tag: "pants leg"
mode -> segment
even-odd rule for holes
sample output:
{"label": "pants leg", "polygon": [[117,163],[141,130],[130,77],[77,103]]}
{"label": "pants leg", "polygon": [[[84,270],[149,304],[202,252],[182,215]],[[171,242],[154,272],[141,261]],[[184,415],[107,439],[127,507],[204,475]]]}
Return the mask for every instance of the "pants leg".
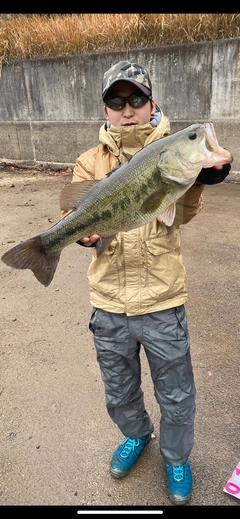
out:
{"label": "pants leg", "polygon": [[191,362],[189,337],[184,305],[165,311],[152,313],[142,317],[144,322],[142,340],[148,360],[154,385],[155,395],[161,411],[160,430],[160,451],[166,462],[172,465],[179,465],[185,463],[192,449],[194,442],[195,399],[196,391]]}
{"label": "pants leg", "polygon": [[94,333],[94,342],[100,367],[102,379],[105,387],[106,403],[107,410],[111,419],[117,424],[123,435],[138,438],[148,434],[153,431],[153,425],[149,416],[145,408],[143,394],[141,387],[141,370],[139,354],[140,354],[140,342],[135,338],[130,336],[128,322],[128,317],[124,314],[116,314],[103,311],[99,309],[95,309],[92,314],[89,325],[90,330]]}

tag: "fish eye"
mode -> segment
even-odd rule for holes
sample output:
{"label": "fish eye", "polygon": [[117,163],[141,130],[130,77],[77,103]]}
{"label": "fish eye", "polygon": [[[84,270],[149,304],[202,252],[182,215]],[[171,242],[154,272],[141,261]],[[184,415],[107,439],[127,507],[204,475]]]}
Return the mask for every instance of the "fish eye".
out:
{"label": "fish eye", "polygon": [[193,140],[196,139],[197,135],[197,133],[193,131],[189,132],[189,139]]}

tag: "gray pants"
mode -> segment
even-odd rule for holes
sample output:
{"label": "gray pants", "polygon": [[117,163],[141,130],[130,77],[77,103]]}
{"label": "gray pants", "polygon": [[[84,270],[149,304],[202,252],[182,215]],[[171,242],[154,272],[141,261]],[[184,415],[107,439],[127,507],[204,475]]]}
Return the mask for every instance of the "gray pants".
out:
{"label": "gray pants", "polygon": [[88,326],[94,335],[94,341],[105,389],[107,410],[111,419],[117,424],[123,435],[135,438],[139,438],[153,431],[153,424],[145,408],[143,391],[141,385],[140,347],[143,346],[148,360],[156,399],[160,407],[161,416],[160,425],[160,451],[166,462],[172,465],[180,465],[185,463],[192,449],[194,441],[195,398],[196,393],[191,362],[189,338],[185,310],[183,306],[139,316],[127,316],[123,314],[110,313],[99,309],[94,309]]}

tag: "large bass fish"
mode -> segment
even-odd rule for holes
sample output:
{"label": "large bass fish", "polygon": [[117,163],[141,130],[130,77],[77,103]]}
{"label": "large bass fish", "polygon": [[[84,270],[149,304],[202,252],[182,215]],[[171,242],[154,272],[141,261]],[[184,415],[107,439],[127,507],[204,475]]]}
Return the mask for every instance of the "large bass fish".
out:
{"label": "large bass fish", "polygon": [[195,124],[156,141],[148,145],[134,155],[130,160],[111,172],[106,178],[96,181],[85,181],[67,184],[63,189],[60,198],[61,209],[70,212],[49,229],[26,240],[8,250],[1,258],[6,265],[18,269],[31,269],[38,281],[46,287],[50,284],[54,276],[60,257],[62,249],[85,236],[99,234],[100,238],[96,243],[96,249],[97,257],[104,253],[116,234],[121,231],[125,232],[146,224],[159,216],[167,226],[171,226],[174,220],[177,200],[192,186],[202,168],[206,168],[231,162],[233,160],[230,152],[220,146],[216,136],[213,124],[209,122],[202,124]]}

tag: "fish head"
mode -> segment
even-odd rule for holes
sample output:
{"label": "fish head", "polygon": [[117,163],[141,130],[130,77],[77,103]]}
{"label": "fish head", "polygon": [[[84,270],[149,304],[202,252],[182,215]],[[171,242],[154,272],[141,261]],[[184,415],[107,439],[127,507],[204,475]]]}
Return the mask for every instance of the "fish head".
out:
{"label": "fish head", "polygon": [[232,162],[233,158],[230,152],[219,145],[213,123],[209,122],[201,124],[194,124],[169,136],[172,137],[171,143],[161,152],[158,167],[161,171],[162,176],[166,182],[174,182],[185,185],[193,184],[202,168],[206,168],[223,165]]}

